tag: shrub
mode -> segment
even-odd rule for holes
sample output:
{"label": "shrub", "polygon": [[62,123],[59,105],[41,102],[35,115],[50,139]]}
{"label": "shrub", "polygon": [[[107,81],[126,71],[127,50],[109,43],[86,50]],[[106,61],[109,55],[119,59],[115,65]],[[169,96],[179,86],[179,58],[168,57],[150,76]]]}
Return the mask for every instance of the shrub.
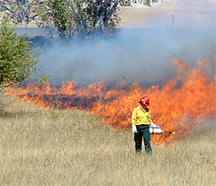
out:
{"label": "shrub", "polygon": [[39,62],[35,59],[38,55],[33,52],[33,48],[31,46],[32,43],[30,41],[26,41],[25,36],[19,36],[15,33],[14,32],[14,28],[12,28],[8,21],[8,19],[3,19],[0,24],[0,86],[7,86],[11,84],[18,83],[23,81],[34,73],[38,69],[34,66]]}

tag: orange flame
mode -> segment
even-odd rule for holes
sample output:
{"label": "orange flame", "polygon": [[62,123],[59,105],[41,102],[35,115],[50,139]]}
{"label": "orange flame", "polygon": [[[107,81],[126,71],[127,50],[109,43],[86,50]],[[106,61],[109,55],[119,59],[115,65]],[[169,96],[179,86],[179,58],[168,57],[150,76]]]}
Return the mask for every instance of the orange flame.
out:
{"label": "orange flame", "polygon": [[12,87],[8,89],[7,94],[32,103],[48,108],[53,107],[61,109],[84,109],[88,111],[102,116],[103,122],[109,124],[115,129],[119,129],[130,130],[131,126],[131,116],[133,109],[137,106],[139,98],[144,95],[148,95],[151,101],[150,106],[153,122],[161,126],[164,131],[174,131],[176,135],[153,135],[153,142],[159,144],[163,144],[187,135],[195,128],[199,126],[201,122],[215,117],[216,113],[216,75],[215,71],[211,71],[211,76],[206,72],[207,64],[207,60],[199,61],[197,67],[197,68],[192,69],[181,61],[174,58],[174,63],[178,66],[178,70],[174,77],[171,79],[161,87],[155,85],[145,89],[135,83],[129,87],[123,82],[110,88],[106,85],[107,79],[87,86],[77,87],[76,82],[71,82],[63,83],[61,87],[58,87],[54,85],[51,86],[48,82],[44,85],[40,87],[33,84],[29,84],[16,89]]}

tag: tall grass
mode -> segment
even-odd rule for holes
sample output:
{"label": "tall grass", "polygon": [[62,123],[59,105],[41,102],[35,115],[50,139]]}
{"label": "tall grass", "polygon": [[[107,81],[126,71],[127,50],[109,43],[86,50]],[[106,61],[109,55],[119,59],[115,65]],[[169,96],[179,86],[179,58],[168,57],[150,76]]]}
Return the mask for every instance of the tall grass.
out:
{"label": "tall grass", "polygon": [[42,186],[46,185],[55,186],[119,186],[117,185],[134,186],[144,185],[153,186],[176,186],[180,185],[191,186],[216,186],[216,129],[208,128],[193,133],[185,138],[178,141],[174,144],[158,147],[153,145],[153,153],[150,157],[144,153],[136,154],[134,148],[133,134],[122,131],[114,131],[107,125],[100,124],[100,118],[88,113],[81,111],[48,110],[39,108],[28,103],[13,99],[10,104],[1,115],[0,120],[0,185],[5,186],[9,185],[18,186]]}

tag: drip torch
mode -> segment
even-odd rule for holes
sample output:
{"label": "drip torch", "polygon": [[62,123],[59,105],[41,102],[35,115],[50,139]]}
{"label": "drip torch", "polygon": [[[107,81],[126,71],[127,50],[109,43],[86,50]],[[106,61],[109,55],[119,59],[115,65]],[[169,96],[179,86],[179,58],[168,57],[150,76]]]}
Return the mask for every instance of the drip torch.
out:
{"label": "drip torch", "polygon": [[175,134],[175,132],[173,131],[163,131],[159,126],[157,127],[150,127],[149,130],[151,134]]}

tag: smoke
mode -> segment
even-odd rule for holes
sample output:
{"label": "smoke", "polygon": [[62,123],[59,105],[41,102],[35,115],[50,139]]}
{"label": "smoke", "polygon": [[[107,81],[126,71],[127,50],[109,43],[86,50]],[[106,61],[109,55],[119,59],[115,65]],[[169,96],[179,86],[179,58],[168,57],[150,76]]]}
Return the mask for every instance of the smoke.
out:
{"label": "smoke", "polygon": [[178,58],[192,65],[199,61],[207,58],[212,59],[216,56],[215,51],[215,39],[214,30],[182,30],[160,29],[123,29],[119,31],[118,35],[106,40],[96,41],[78,41],[65,44],[59,41],[51,41],[51,46],[41,47],[37,50],[42,52],[39,59],[42,72],[48,73],[51,72],[52,74],[50,81],[54,83],[60,83],[64,81],[69,81],[76,80],[80,84],[90,83],[101,80],[104,76],[105,77],[113,81],[122,81],[124,76],[131,82],[137,82],[149,84],[158,84],[162,83],[171,77],[175,71],[175,67],[172,61],[173,58]]}
{"label": "smoke", "polygon": [[[96,40],[75,40],[65,43],[54,39],[49,41],[49,45],[41,46],[37,46],[36,50],[40,52],[39,64],[42,73],[53,73],[49,81],[58,84],[63,82],[75,80],[78,84],[87,84],[101,80],[104,76],[111,81],[116,81],[118,82],[124,80],[124,76],[130,83],[138,82],[146,86],[154,84],[162,84],[170,78],[175,72],[176,68],[172,60],[173,58],[177,58],[193,66],[199,61],[208,58],[210,62],[216,55],[216,43],[215,26],[207,27],[199,27],[202,23],[203,19],[200,20],[200,22],[196,19],[192,28],[187,28],[183,27],[179,28],[177,23],[187,22],[186,27],[192,20],[188,20],[187,16],[180,18],[177,14],[175,17],[176,21],[173,27],[167,27],[166,25],[157,27],[153,26],[150,28],[137,28],[119,29],[116,35],[106,39]],[[153,20],[152,25],[160,25],[158,20]],[[170,21],[173,14],[173,12],[170,12]],[[198,11],[203,13],[202,8]],[[161,13],[161,17],[166,14]]]}

